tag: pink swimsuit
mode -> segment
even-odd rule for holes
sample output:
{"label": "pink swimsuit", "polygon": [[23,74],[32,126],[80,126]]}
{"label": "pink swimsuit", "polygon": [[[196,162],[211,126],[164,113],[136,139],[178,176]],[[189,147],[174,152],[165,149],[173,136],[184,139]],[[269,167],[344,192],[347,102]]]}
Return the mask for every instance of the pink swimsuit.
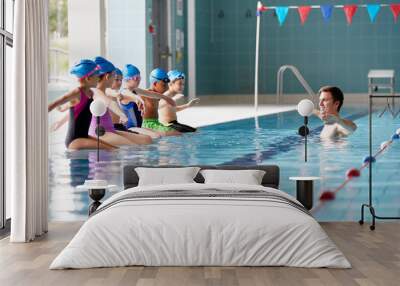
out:
{"label": "pink swimsuit", "polygon": [[[115,130],[110,113],[108,109],[107,108],[107,112],[104,115],[100,117],[100,125],[104,128],[106,132],[111,132],[115,133]],[[95,130],[96,132],[96,127],[97,125],[95,116],[92,116],[91,122],[88,135],[95,137],[97,136]]]}

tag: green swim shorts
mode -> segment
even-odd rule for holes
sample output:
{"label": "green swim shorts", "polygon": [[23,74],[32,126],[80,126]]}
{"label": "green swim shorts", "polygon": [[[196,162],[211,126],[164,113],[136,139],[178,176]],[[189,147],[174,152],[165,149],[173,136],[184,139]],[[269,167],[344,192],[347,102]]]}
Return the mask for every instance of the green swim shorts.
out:
{"label": "green swim shorts", "polygon": [[161,131],[165,132],[170,131],[174,131],[174,129],[170,127],[164,125],[160,123],[158,119],[143,119],[142,126],[142,128],[146,128],[151,129],[157,131]]}

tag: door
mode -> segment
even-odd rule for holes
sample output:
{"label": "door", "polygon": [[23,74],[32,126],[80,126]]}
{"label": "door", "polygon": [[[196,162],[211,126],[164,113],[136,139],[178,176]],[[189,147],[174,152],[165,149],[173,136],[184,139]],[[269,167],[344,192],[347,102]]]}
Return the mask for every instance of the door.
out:
{"label": "door", "polygon": [[170,49],[168,41],[169,37],[169,21],[168,17],[169,7],[170,1],[166,0],[153,0],[152,15],[152,22],[154,26],[155,30],[153,36],[153,68],[160,67],[167,71],[170,69],[170,59],[172,55]]}
{"label": "door", "polygon": [[4,62],[4,35],[0,33],[0,64],[1,62],[0,71],[0,229],[4,228],[5,222],[5,194],[4,189],[5,191],[4,184],[4,153],[5,155],[4,148],[4,118],[5,120],[4,113],[4,105],[5,101],[4,92],[4,69],[5,71]]}

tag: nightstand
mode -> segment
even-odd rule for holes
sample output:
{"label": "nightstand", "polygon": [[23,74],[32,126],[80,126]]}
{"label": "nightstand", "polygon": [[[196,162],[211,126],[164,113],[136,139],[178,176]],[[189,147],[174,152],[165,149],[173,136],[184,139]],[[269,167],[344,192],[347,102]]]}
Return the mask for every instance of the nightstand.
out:
{"label": "nightstand", "polygon": [[312,208],[313,204],[313,182],[320,179],[320,177],[289,177],[290,180],[292,180],[296,181],[296,199],[301,203],[302,203],[305,208],[309,210]]}
{"label": "nightstand", "polygon": [[81,185],[77,186],[77,189],[81,189],[88,190],[89,197],[93,200],[92,204],[89,207],[88,213],[89,217],[93,212],[95,212],[97,209],[101,204],[100,200],[105,196],[107,189],[113,188],[117,186],[113,185],[108,185],[107,181],[105,180],[85,180],[85,181],[84,185]]}

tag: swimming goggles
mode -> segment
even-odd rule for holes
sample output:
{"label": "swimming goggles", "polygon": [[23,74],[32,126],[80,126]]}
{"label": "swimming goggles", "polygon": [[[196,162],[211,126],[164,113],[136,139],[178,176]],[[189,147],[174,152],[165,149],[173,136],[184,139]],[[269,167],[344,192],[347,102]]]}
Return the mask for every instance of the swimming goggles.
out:
{"label": "swimming goggles", "polygon": [[185,74],[181,72],[179,72],[179,74],[175,76],[174,76],[173,80],[185,79]]}
{"label": "swimming goggles", "polygon": [[159,81],[163,81],[165,83],[169,83],[170,81],[171,80],[167,77],[163,78],[163,79],[155,77],[156,76],[152,76],[153,78],[158,80]]}

